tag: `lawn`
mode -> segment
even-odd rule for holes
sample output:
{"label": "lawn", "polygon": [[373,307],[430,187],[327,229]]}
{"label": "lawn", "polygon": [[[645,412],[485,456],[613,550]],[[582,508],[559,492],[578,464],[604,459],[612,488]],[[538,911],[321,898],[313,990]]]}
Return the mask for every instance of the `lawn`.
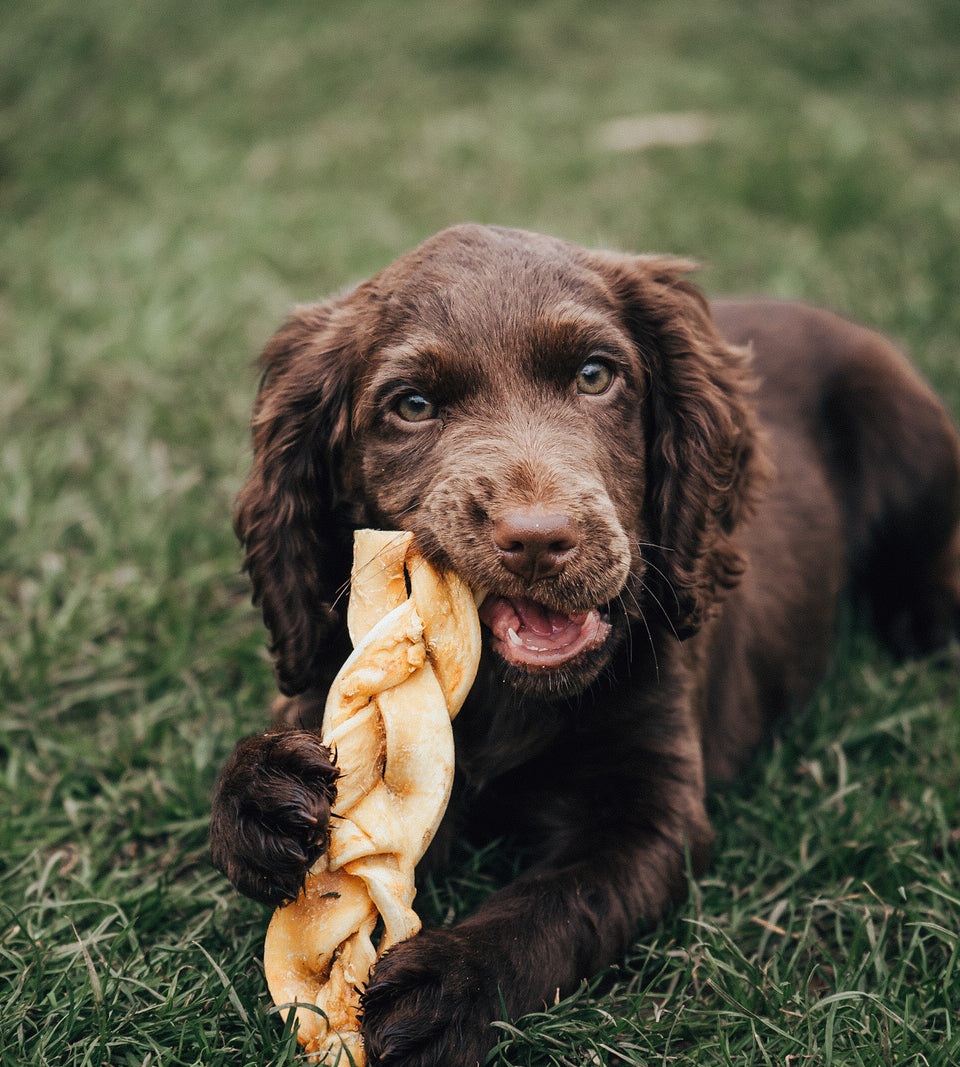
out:
{"label": "lawn", "polygon": [[[275,1065],[298,1063],[297,1045],[269,1006],[260,963],[267,910],[237,896],[207,862],[207,821],[214,776],[237,738],[262,726],[273,690],[262,625],[250,602],[231,528],[232,502],[249,463],[248,427],[257,352],[290,306],[365,277],[438,228],[466,219],[538,229],[586,244],[695,256],[707,293],[753,292],[815,300],[884,329],[906,348],[960,416],[960,4],[955,0],[526,1],[168,0],[164,5],[113,0],[7,0],[0,35],[0,1065]],[[956,650],[935,660],[896,665],[863,633],[845,627],[833,671],[805,715],[774,736],[746,779],[710,802],[719,834],[712,868],[666,925],[639,938],[626,959],[564,1002],[503,1028],[491,1065],[956,1065],[960,1058],[960,661]],[[492,888],[509,856],[465,854],[446,882],[427,885],[419,896],[427,922],[465,911]]]}

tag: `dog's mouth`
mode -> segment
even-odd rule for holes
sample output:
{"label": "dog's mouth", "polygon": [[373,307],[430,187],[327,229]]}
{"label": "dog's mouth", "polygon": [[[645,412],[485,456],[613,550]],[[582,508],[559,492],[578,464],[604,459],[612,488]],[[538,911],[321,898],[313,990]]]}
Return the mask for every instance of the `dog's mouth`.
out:
{"label": "dog's mouth", "polygon": [[597,608],[571,613],[560,612],[529,598],[487,596],[479,608],[480,620],[493,634],[495,651],[506,661],[529,671],[546,671],[564,666],[584,653],[598,648],[606,641],[611,629],[609,618]]}

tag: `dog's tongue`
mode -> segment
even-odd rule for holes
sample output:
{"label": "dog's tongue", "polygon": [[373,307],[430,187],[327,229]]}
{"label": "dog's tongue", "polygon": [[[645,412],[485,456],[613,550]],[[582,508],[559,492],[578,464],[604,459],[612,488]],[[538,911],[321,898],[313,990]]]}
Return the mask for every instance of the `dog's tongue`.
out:
{"label": "dog's tongue", "polygon": [[529,598],[505,598],[487,596],[480,608],[480,619],[494,634],[496,650],[508,661],[529,667],[547,668],[559,666],[583,652],[602,644],[610,629],[597,610],[568,614],[552,610]]}
{"label": "dog's tongue", "polygon": [[579,618],[584,616],[574,616],[552,611],[543,605],[529,599],[519,598],[511,602],[514,609],[519,619],[519,628],[527,628],[538,636],[553,639],[556,634],[566,629]]}

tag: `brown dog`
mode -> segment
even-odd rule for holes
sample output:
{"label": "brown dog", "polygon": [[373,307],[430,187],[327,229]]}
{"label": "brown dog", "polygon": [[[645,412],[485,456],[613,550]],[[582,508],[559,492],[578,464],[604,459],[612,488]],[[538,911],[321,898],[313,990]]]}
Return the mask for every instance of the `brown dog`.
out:
{"label": "brown dog", "polygon": [[348,652],[341,599],[349,573],[352,533],[359,526],[408,529],[427,558],[489,592],[483,606],[484,646],[479,677],[455,725],[458,767],[454,796],[432,853],[436,860],[456,832],[508,830],[528,848],[526,873],[457,926],[424,932],[388,953],[375,968],[364,1001],[363,1031],[371,1064],[471,1065],[492,1041],[491,1020],[540,1008],[610,962],[686,891],[686,854],[701,872],[712,839],[703,804],[706,780],[731,777],[748,757],[766,722],[806,701],[828,663],[837,599],[844,591],[869,606],[879,631],[899,653],[923,652],[949,641],[960,625],[960,446],[946,414],[926,386],[883,338],[822,311],[784,304],[709,304],[682,277],[691,263],[588,251],[547,237],[467,225],[442,233],[344,296],[298,310],[268,346],[254,420],[254,468],[240,496],[236,523],[287,701],[283,727],[243,741],[221,776],[212,825],[213,858],[241,891],[273,905],[296,895],[306,870],[324,848],[336,774],[315,733],[327,686]]}

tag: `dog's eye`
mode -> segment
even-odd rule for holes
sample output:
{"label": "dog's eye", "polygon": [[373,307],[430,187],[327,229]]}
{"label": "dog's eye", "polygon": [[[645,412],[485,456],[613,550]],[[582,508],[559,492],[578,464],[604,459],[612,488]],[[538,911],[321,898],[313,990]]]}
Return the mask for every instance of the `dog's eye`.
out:
{"label": "dog's eye", "polygon": [[428,421],[436,417],[438,407],[431,401],[418,393],[411,393],[403,396],[397,401],[395,409],[400,418],[405,422],[416,423]]}
{"label": "dog's eye", "polygon": [[614,378],[614,371],[612,367],[607,361],[594,357],[587,360],[580,366],[575,379],[578,392],[589,395],[598,395],[604,393],[610,386]]}

